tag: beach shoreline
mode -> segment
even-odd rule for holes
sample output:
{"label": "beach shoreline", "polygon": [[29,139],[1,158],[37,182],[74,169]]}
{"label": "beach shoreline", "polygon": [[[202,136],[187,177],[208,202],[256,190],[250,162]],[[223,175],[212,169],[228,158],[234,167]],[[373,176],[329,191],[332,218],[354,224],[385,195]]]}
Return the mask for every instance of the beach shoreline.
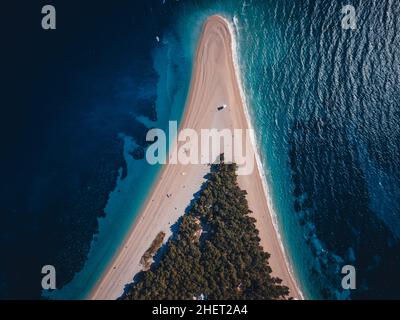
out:
{"label": "beach shoreline", "polygon": [[[204,24],[195,56],[189,94],[180,128],[192,128],[198,130],[206,128],[215,128],[220,129],[229,128],[251,129],[251,121],[242,87],[237,58],[237,46],[235,38],[234,27],[222,16],[210,16]],[[132,282],[135,275],[141,270],[140,259],[160,231],[167,232],[166,240],[171,234],[171,227],[184,213],[195,193],[199,190],[209,169],[207,165],[166,164],[161,169],[145,203],[127,236],[99,281],[89,295],[87,299],[118,299],[123,293],[125,286]],[[269,260],[273,276],[280,277],[290,290],[290,296],[296,299],[304,298],[295,279],[286,255],[274,213],[257,147],[254,135],[252,141],[257,164],[252,176],[238,176],[239,186],[248,192],[249,207],[253,212],[252,216],[256,218],[262,246],[271,256]],[[232,108],[221,114],[215,112],[215,106],[221,104],[221,101],[227,101]]]}
{"label": "beach shoreline", "polygon": [[279,228],[278,218],[274,208],[273,202],[270,193],[266,175],[265,174],[263,163],[261,160],[260,154],[256,138],[254,134],[254,129],[248,107],[248,104],[242,81],[241,71],[239,66],[238,43],[235,34],[239,32],[234,20],[233,24],[225,18],[221,16],[221,20],[222,18],[228,26],[232,37],[232,56],[239,89],[245,114],[248,124],[251,129],[251,140],[254,150],[255,157],[261,180],[263,185],[265,196],[267,199],[269,212],[271,216],[272,222],[281,247],[282,253],[290,275],[293,280],[293,283],[299,296],[298,299],[304,300],[305,298],[304,294],[301,289],[292,266],[289,260]]}

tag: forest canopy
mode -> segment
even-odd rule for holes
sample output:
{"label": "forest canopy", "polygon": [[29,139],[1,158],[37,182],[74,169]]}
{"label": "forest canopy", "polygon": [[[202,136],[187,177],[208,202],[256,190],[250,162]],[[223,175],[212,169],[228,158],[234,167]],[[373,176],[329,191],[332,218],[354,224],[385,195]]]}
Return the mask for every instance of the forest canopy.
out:
{"label": "forest canopy", "polygon": [[246,198],[246,191],[240,189],[237,183],[236,164],[226,164],[221,160],[221,164],[213,164],[201,191],[197,194],[188,211],[182,218],[177,233],[169,239],[159,262],[152,265],[150,269],[141,273],[122,298],[127,300],[138,299],[160,299],[181,300],[204,299],[215,300],[238,299],[288,299],[289,289],[281,283],[281,279],[271,276],[271,270],[268,261],[270,255],[263,251],[255,224],[255,219],[251,217]]}

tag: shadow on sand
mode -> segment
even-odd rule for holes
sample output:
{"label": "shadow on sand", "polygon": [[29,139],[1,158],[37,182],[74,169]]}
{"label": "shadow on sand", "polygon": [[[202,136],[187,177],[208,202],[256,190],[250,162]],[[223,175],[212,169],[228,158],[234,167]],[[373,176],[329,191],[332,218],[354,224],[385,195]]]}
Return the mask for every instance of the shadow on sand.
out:
{"label": "shadow on sand", "polygon": [[[168,243],[172,240],[176,240],[179,230],[180,225],[182,221],[182,215],[170,228],[172,234],[160,248],[153,257],[153,262],[149,268],[153,271],[156,269],[165,253],[168,248]],[[189,214],[194,205],[199,198],[209,182],[210,176],[211,178],[211,173],[217,171],[216,165],[210,165],[210,173],[208,173],[203,177],[205,180],[202,184],[199,191],[193,194],[193,197],[189,204],[184,211],[184,215]],[[125,297],[136,283],[143,279],[145,271],[139,271],[134,277],[132,282],[124,286],[124,292],[118,300],[123,300]]]}

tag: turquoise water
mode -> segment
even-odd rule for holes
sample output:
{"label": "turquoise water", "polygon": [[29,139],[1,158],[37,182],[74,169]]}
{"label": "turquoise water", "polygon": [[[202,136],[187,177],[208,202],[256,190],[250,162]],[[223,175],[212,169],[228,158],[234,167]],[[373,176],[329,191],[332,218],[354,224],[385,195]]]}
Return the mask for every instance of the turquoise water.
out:
{"label": "turquoise water", "polygon": [[[341,8],[347,3],[340,1],[270,1],[263,4],[258,1],[249,1],[234,13],[238,20],[241,69],[254,125],[259,135],[258,140],[280,227],[290,259],[305,296],[309,298],[326,298],[330,299],[399,297],[398,288],[399,245],[398,238],[400,213],[399,200],[399,142],[398,125],[399,121],[398,86],[399,39],[394,36],[399,29],[399,3],[394,1],[374,2],[372,8],[366,0],[352,4],[357,8],[358,28],[353,32],[341,29]],[[341,289],[341,269],[346,263],[356,266],[359,286],[352,292]],[[391,284],[385,284],[385,271],[392,274]]]}

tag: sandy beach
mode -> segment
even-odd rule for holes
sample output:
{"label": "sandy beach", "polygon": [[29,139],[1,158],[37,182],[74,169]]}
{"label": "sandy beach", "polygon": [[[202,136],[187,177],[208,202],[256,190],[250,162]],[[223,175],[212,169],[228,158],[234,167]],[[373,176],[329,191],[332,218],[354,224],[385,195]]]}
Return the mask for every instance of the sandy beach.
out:
{"label": "sandy beach", "polygon": [[[167,235],[166,240],[171,233],[170,227],[179,219],[205,180],[204,177],[209,171],[207,164],[190,165],[176,164],[165,164],[134,225],[115,256],[112,262],[88,298],[93,299],[116,299],[122,295],[125,285],[131,282],[134,276],[143,268],[140,262],[143,253],[147,250],[158,233],[163,230]],[[193,69],[189,95],[186,104],[184,116],[179,129],[190,128],[198,132],[202,129],[234,129],[248,129],[249,125],[242,100],[232,54],[232,36],[227,22],[219,16],[212,16],[205,22],[196,54]],[[265,251],[271,254],[269,261],[274,275],[282,279],[284,284],[289,287],[291,297],[298,299],[302,298],[288,267],[279,237],[274,227],[268,204],[268,199],[258,167],[249,175],[239,176],[238,180],[240,187],[248,192],[249,208],[253,211],[252,215],[257,221],[257,227],[260,232],[261,244]],[[221,111],[216,110],[218,105],[226,104],[227,108]]]}

